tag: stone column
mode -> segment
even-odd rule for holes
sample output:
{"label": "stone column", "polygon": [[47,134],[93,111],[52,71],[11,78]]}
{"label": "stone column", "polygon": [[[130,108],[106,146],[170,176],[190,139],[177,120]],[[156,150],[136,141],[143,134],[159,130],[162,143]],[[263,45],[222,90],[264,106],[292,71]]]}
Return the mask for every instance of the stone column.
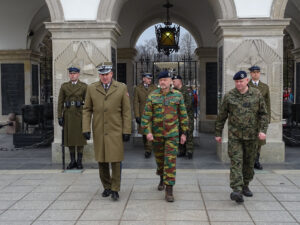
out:
{"label": "stone column", "polygon": [[[262,146],[261,159],[262,162],[275,163],[284,162],[285,158],[285,146],[282,140],[282,97],[283,75],[283,30],[289,23],[289,19],[276,20],[264,19],[240,19],[236,20],[218,20],[214,31],[218,39],[219,69],[219,93],[222,98],[226,92],[235,87],[232,78],[235,73],[240,70],[244,70],[249,73],[248,68],[253,65],[257,65],[261,67],[261,80],[269,85],[271,98],[271,123],[267,132],[267,144]],[[217,151],[219,156],[222,161],[229,161],[227,152],[228,134],[228,129],[225,125],[222,136],[222,143],[218,145]]]}
{"label": "stone column", "polygon": [[199,89],[200,109],[199,132],[214,132],[214,122],[216,118],[216,115],[209,115],[206,110],[207,97],[206,95],[207,91],[206,82],[206,75],[207,63],[216,63],[217,61],[217,48],[201,47],[203,48],[196,48],[195,53],[198,57],[198,76],[197,78],[200,84]]}
{"label": "stone column", "polygon": [[[114,65],[116,62],[117,39],[120,35],[120,29],[117,23],[111,22],[99,23],[101,22],[55,22],[53,23],[46,23],[46,28],[52,33],[53,47],[53,88],[54,122],[54,141],[52,144],[52,163],[61,163],[61,129],[58,124],[57,119],[57,101],[60,87],[62,83],[69,80],[68,75],[67,68],[72,65],[78,65],[81,69],[80,76],[80,80],[89,84],[98,81],[99,79],[96,67],[99,64],[106,61],[113,61]],[[91,139],[85,147],[83,161],[86,162],[94,162],[94,155]],[[70,161],[69,160],[68,148],[66,148],[66,162]]]}

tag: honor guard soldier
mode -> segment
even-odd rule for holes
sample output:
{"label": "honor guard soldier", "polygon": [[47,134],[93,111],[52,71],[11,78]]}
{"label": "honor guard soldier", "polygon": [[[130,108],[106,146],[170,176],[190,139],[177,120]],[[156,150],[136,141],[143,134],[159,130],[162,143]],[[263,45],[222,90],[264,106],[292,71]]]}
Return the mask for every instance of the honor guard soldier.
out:
{"label": "honor guard soldier", "polygon": [[[83,155],[83,146],[86,145],[86,141],[82,133],[82,111],[87,88],[87,84],[79,80],[80,73],[80,69],[76,67],[68,67],[70,81],[62,84],[60,90],[58,100],[58,106],[57,110],[58,118],[59,125],[64,127],[64,145],[69,147],[70,157],[70,162],[67,169],[71,169],[75,168],[79,169],[83,169],[82,161]],[[75,157],[75,149],[77,146],[77,163]]]}
{"label": "honor guard soldier", "polygon": [[[121,163],[124,158],[124,150],[123,141],[126,142],[130,140],[131,128],[131,112],[130,101],[127,86],[124,84],[116,81],[112,78],[113,76],[112,65],[109,61],[108,63],[103,63],[98,69],[100,80],[88,86],[83,113],[83,133],[86,139],[90,139],[91,125],[91,120],[92,122],[94,147],[95,158],[98,163],[100,179],[104,188],[102,195],[102,197],[107,197],[111,195],[111,199],[115,201],[119,199],[119,195],[121,179]],[[110,165],[112,170],[112,175],[110,175]]]}
{"label": "honor guard soldier", "polygon": [[[257,88],[261,93],[265,101],[267,109],[269,121],[270,124],[271,115],[270,98],[269,86],[261,81],[260,80],[260,67],[258,66],[253,66],[249,68],[251,77],[252,78],[249,83],[249,86],[252,87]],[[260,170],[264,169],[263,168],[259,161],[261,149],[261,146],[266,144],[266,140],[258,140],[257,151],[256,160],[255,158],[254,168]]]}
{"label": "honor guard soldier", "polygon": [[[143,80],[141,84],[137,85],[134,90],[134,96],[133,101],[134,113],[136,121],[138,125],[138,132],[139,134],[143,134],[143,131],[140,125],[141,125],[141,117],[143,113],[147,98],[149,94],[150,93],[157,88],[154,84],[151,83],[153,77],[151,73],[145,73],[141,76],[143,76]],[[152,143],[148,141],[147,140],[146,135],[143,135],[143,142],[145,151],[145,158],[149,158],[151,156],[152,148]]]}
{"label": "honor guard soldier", "polygon": [[235,74],[233,78],[235,82],[235,88],[226,93],[221,104],[216,122],[215,137],[216,141],[220,143],[222,142],[222,132],[225,123],[228,117],[228,154],[231,160],[230,173],[230,186],[233,191],[230,196],[231,200],[235,201],[239,203],[244,201],[243,196],[252,197],[253,193],[249,190],[249,185],[254,176],[254,164],[256,152],[257,139],[265,140],[268,126],[268,115],[264,99],[259,90],[248,86],[248,80],[246,71],[240,71]]}
{"label": "honor guard soldier", "polygon": [[[194,120],[194,111],[192,102],[193,92],[192,94],[192,89],[182,84],[182,77],[179,75],[175,75],[172,77],[174,88],[182,93],[184,100],[189,120],[189,128],[187,132],[187,139],[185,144],[183,145],[179,144],[179,152],[177,156],[180,157],[187,155],[188,159],[192,159],[193,155],[193,140]],[[179,135],[182,133],[181,130]]]}
{"label": "honor guard soldier", "polygon": [[[182,145],[186,140],[186,135],[188,128],[188,118],[182,94],[179,91],[172,88],[172,80],[168,71],[163,71],[158,76],[159,83],[160,87],[149,94],[142,117],[141,125],[148,140],[153,142],[153,148],[157,165],[157,173],[160,177],[160,181],[158,186],[158,190],[162,190],[166,187],[165,198],[167,202],[174,202],[173,187],[175,184],[176,168],[176,158],[178,151],[179,138]],[[182,135],[179,137],[179,130],[182,130]]]}

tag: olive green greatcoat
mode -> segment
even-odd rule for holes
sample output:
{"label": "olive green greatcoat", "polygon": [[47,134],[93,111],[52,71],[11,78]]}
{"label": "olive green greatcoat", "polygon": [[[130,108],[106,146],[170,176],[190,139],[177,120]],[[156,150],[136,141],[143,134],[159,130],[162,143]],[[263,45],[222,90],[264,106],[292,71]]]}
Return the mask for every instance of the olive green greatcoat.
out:
{"label": "olive green greatcoat", "polygon": [[125,84],[113,80],[107,93],[105,91],[101,82],[99,81],[88,86],[87,91],[84,108],[83,109],[83,126],[82,132],[91,132],[91,120],[92,122],[93,138],[94,144],[95,160],[99,162],[121,162],[124,158],[124,149],[123,145],[122,134],[131,134],[131,112],[130,101],[127,88]]}
{"label": "olive green greatcoat", "polygon": [[[138,85],[137,85],[134,90],[134,95],[133,102],[134,112],[135,118],[139,117],[140,118],[142,117],[144,110],[147,98],[150,93],[157,88],[154,84],[151,84],[147,87],[149,88],[145,88],[143,83],[142,83]],[[138,134],[143,134],[143,130],[139,124]]]}
{"label": "olive green greatcoat", "polygon": [[[266,84],[260,81],[259,80],[258,86],[255,86],[252,81],[252,79],[251,78],[248,85],[251,87],[257,88],[259,90],[263,97],[265,101],[266,106],[268,114],[269,124],[271,120],[271,112],[270,97],[269,86]],[[264,145],[266,144],[266,140],[259,140],[259,145]]]}
{"label": "olive green greatcoat", "polygon": [[78,80],[76,84],[73,85],[71,81],[63,83],[61,86],[59,94],[58,101],[57,114],[58,118],[64,118],[64,146],[82,146],[86,144],[86,141],[82,134],[82,107],[71,106],[67,109],[64,104],[67,101],[77,101],[84,102],[87,86],[87,84]]}

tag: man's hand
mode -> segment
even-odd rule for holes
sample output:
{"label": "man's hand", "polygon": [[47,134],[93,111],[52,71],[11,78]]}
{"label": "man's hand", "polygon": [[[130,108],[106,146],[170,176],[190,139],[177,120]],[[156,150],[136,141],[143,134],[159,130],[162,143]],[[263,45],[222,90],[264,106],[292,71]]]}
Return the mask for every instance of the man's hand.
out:
{"label": "man's hand", "polygon": [[186,135],[184,134],[182,134],[180,138],[180,144],[182,144],[183,145],[186,141]]}
{"label": "man's hand", "polygon": [[64,119],[62,118],[58,118],[58,122],[60,126],[63,126],[64,124]]}
{"label": "man's hand", "polygon": [[137,124],[141,124],[141,120],[140,117],[136,117],[136,122]]}
{"label": "man's hand", "polygon": [[153,141],[154,137],[153,139],[153,134],[152,133],[148,133],[150,134],[146,134],[148,135],[146,136],[148,141]]}
{"label": "man's hand", "polygon": [[128,142],[130,139],[130,134],[123,134],[123,140],[124,142]]}
{"label": "man's hand", "polygon": [[262,132],[260,132],[258,136],[259,140],[265,140],[266,138],[266,134]]}
{"label": "man's hand", "polygon": [[84,132],[83,135],[84,136],[86,140],[90,140],[91,133],[89,132]]}
{"label": "man's hand", "polygon": [[220,143],[222,142],[222,137],[215,137],[215,140]]}

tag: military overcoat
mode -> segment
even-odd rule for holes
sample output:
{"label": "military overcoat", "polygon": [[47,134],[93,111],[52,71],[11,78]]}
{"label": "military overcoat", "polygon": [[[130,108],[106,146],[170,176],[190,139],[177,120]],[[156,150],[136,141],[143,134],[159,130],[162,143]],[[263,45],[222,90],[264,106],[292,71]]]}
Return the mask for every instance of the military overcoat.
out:
{"label": "military overcoat", "polygon": [[121,162],[124,158],[124,149],[123,145],[122,134],[131,134],[131,112],[130,101],[127,88],[125,84],[113,80],[107,93],[105,91],[100,81],[94,83],[88,86],[87,91],[84,108],[83,109],[83,127],[82,132],[91,132],[91,121],[92,123],[93,138],[94,146],[95,160],[99,162]]}
{"label": "military overcoat", "polygon": [[79,101],[83,104],[85,97],[87,86],[87,84],[78,80],[76,84],[72,84],[71,81],[63,83],[61,86],[59,94],[58,101],[57,114],[58,118],[64,118],[64,146],[82,146],[86,144],[86,141],[82,134],[82,104],[79,108],[74,105],[70,105],[67,109],[65,102]]}
{"label": "military overcoat", "polygon": [[[134,112],[135,118],[141,118],[143,114],[147,98],[150,93],[157,88],[154,84],[150,84],[146,89],[143,83],[135,87],[134,94],[133,102]],[[138,132],[139,134],[143,134],[143,130],[139,124]]]}

